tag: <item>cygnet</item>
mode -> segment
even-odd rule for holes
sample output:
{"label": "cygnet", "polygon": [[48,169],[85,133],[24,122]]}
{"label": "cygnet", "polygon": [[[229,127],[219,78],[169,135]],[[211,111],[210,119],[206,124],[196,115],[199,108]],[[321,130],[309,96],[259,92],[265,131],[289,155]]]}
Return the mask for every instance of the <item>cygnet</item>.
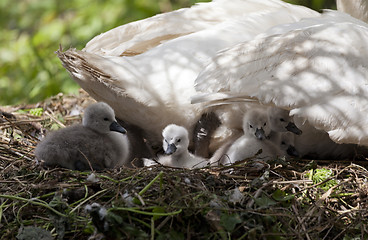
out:
{"label": "cygnet", "polygon": [[44,140],[39,143],[35,151],[36,159],[44,161],[45,166],[59,166],[75,170],[101,170],[107,168],[113,168],[120,167],[128,163],[129,149],[129,142],[126,136],[126,130],[117,123],[113,109],[106,103],[100,102],[88,106],[85,111],[82,123],[53,132],[46,136]]}
{"label": "cygnet", "polygon": [[292,116],[289,115],[289,111],[281,108],[271,106],[267,108],[268,120],[270,124],[271,132],[269,135],[269,140],[279,147],[284,156],[298,157],[299,155],[295,147],[295,135],[301,135],[303,131],[299,129],[295,124]]}
{"label": "cygnet", "polygon": [[[166,155],[160,156],[158,162],[163,165],[172,167],[193,169],[194,168],[200,168],[205,167],[209,165],[209,161],[207,159],[196,156],[192,154],[188,151],[189,141],[188,132],[186,128],[173,124],[169,124],[171,125],[166,126],[162,133],[163,139],[163,148]],[[145,159],[144,162],[145,166],[150,166],[154,164],[152,160]]]}
{"label": "cygnet", "polygon": [[295,124],[292,117],[289,115],[289,111],[286,110],[281,108],[271,106],[267,108],[268,118],[270,125],[270,127],[273,131],[278,132],[286,132],[288,131],[293,133],[297,135],[301,135],[303,133],[302,132]]}
{"label": "cygnet", "polygon": [[295,137],[296,135],[290,132],[280,132],[279,135],[279,139],[278,146],[279,146],[281,151],[285,157],[299,157],[299,153],[295,147]]}
{"label": "cygnet", "polygon": [[255,158],[261,160],[267,160],[278,156],[282,154],[278,147],[274,143],[267,139],[269,134],[271,133],[271,130],[267,114],[264,110],[255,108],[256,109],[251,109],[246,112],[243,119],[243,128],[244,134],[235,141],[229,148],[225,156],[222,160],[222,164],[226,165],[234,163],[245,159],[254,157],[261,149],[263,151]]}

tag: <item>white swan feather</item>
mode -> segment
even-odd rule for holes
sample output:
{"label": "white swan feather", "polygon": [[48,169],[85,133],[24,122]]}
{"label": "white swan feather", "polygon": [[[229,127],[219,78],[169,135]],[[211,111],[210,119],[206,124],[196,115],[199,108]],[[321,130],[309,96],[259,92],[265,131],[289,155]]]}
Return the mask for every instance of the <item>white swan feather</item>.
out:
{"label": "white swan feather", "polygon": [[[239,94],[258,99],[261,103],[270,104],[290,110],[291,115],[301,117],[317,128],[327,132],[333,141],[341,143],[352,143],[368,145],[368,86],[368,62],[366,58],[368,51],[368,25],[343,13],[331,11],[318,18],[307,19],[295,24],[302,27],[290,31],[292,25],[286,25],[286,32],[276,35],[267,36],[239,44],[218,54],[216,58],[209,64],[196,80],[196,90],[204,92],[221,93],[226,95],[228,100],[233,95],[238,98]],[[282,32],[282,26],[278,26],[278,31]],[[217,98],[217,102],[222,100]]]}

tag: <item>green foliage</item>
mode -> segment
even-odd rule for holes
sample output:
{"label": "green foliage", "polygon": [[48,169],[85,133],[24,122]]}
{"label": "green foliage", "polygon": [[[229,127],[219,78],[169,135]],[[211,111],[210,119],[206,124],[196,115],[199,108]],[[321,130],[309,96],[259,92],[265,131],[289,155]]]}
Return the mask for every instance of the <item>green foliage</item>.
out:
{"label": "green foliage", "polygon": [[279,202],[284,202],[294,199],[294,195],[293,194],[289,194],[284,191],[280,190],[281,189],[276,189],[276,191],[272,194],[272,198],[275,200]]}
{"label": "green foliage", "polygon": [[255,198],[255,202],[258,207],[258,208],[263,209],[268,208],[272,206],[277,204],[277,202],[273,199],[264,194],[262,194],[262,196],[256,199]]}
{"label": "green foliage", "polygon": [[[310,170],[307,174],[307,177],[312,180],[314,184],[316,184],[322,182],[326,180],[332,176],[332,170],[323,168],[321,169]],[[336,180],[332,179],[323,184],[319,185],[319,189],[320,188],[326,191],[332,187],[338,184],[338,183]]]}
{"label": "green foliage", "polygon": [[42,116],[43,112],[43,108],[33,108],[35,109],[30,109],[30,114],[36,116]]}
{"label": "green foliage", "polygon": [[242,221],[238,214],[230,214],[232,215],[226,214],[222,214],[220,218],[220,222],[223,227],[224,227],[226,231],[231,232],[235,229],[236,224],[241,223]]}
{"label": "green foliage", "polygon": [[163,11],[168,11],[185,6],[189,6],[198,1],[192,0],[179,0],[175,1],[163,0],[158,1],[138,0],[133,1],[128,0],[91,1],[85,0],[63,1],[53,0],[45,1],[39,0],[19,1],[15,3],[9,0],[2,0],[0,4],[0,25],[1,29],[0,40],[0,105],[27,102],[36,102],[61,92],[76,92],[78,85],[71,79],[54,52],[61,46],[65,48],[74,47],[81,50],[89,40],[99,34],[117,26],[154,15]]}
{"label": "green foliage", "polygon": [[[147,0],[120,0],[98,1],[79,0],[67,1],[50,0],[46,1],[38,0],[19,1],[15,3],[10,0],[1,0],[0,5],[0,25],[1,29],[0,40],[0,105],[9,104],[15,104],[23,102],[36,102],[61,92],[69,93],[76,92],[78,86],[69,76],[54,53],[60,45],[66,48],[73,47],[81,50],[88,41],[96,35],[123,24],[154,15],[158,13],[189,6],[201,0],[161,0],[157,1]],[[333,7],[332,0],[290,1],[291,3],[302,3],[317,9]]]}

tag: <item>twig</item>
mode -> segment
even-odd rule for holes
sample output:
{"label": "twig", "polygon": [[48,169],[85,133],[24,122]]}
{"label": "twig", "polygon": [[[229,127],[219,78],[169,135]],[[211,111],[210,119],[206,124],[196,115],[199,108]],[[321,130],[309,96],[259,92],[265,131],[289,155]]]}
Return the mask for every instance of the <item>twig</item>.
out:
{"label": "twig", "polygon": [[66,126],[53,116],[47,111],[43,112],[54,121],[62,127],[65,128]]}
{"label": "twig", "polygon": [[172,217],[173,216],[168,216],[157,226],[156,230],[160,230]]}
{"label": "twig", "polygon": [[89,160],[85,154],[81,151],[78,149],[80,148],[77,149],[79,153],[81,153],[83,157],[84,157],[87,162],[89,166],[91,171],[95,171],[94,170]]}
{"label": "twig", "polygon": [[83,201],[81,202],[75,207],[69,212],[72,213],[81,206],[85,203],[91,199],[92,199],[97,196],[107,191],[109,189],[104,189],[100,191],[87,198]]}
{"label": "twig", "polygon": [[296,217],[298,221],[301,226],[303,231],[305,232],[306,236],[307,239],[310,240],[311,240],[311,239],[306,229],[306,227],[304,223],[301,218],[300,219],[299,213],[297,209],[294,204],[292,204],[292,208],[296,215]]}
{"label": "twig", "polygon": [[254,195],[249,201],[246,206],[246,208],[250,208],[252,207],[254,203],[256,198],[258,198],[261,193],[263,189],[272,184],[269,182],[264,184],[263,185],[263,186],[258,189],[255,193]]}
{"label": "twig", "polygon": [[[30,158],[25,155],[22,154],[16,151],[11,149],[10,147],[8,150],[9,151],[13,153],[18,156],[19,156],[19,158],[15,160],[18,160],[24,158],[30,161],[32,161],[34,160]],[[29,150],[27,153],[31,152],[33,150]]]}
{"label": "twig", "polygon": [[304,180],[298,180],[282,181],[278,181],[276,180],[271,182],[274,184],[299,184],[304,183],[309,184],[313,184],[313,181],[308,179]]}

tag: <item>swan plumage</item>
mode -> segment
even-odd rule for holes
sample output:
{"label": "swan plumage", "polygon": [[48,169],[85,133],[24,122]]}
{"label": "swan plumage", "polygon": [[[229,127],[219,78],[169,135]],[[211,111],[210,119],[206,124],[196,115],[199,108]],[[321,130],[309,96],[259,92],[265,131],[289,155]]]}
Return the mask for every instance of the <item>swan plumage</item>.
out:
{"label": "swan plumage", "polygon": [[358,0],[336,0],[336,4],[338,9],[344,12],[349,14],[355,18],[356,18],[368,23],[368,4]]}
{"label": "swan plumage", "polygon": [[215,57],[201,73],[196,80],[196,90],[207,93],[210,99],[219,102],[234,99],[255,99],[261,103],[272,105],[289,110],[291,116],[299,117],[308,122],[314,127],[327,133],[332,140],[339,143],[350,143],[368,145],[368,120],[366,116],[368,112],[368,87],[368,62],[366,58],[368,51],[368,25],[346,14],[335,11],[329,11],[316,18],[304,19],[296,23],[277,27],[278,34],[260,37],[250,41],[239,44],[221,52]]}
{"label": "swan plumage", "polygon": [[294,139],[294,145],[297,150],[299,155],[304,158],[323,159],[340,159],[353,158],[358,154],[362,154],[367,156],[367,150],[363,147],[356,144],[340,144],[335,142],[331,140],[327,132],[317,129],[306,121],[301,118],[296,117],[295,120],[296,125],[303,131],[303,135],[295,136]]}
{"label": "swan plumage", "polygon": [[260,1],[256,0],[237,0],[231,1],[219,0],[208,3],[202,3],[186,9],[182,9],[124,25],[97,36],[88,43],[83,51],[71,49],[65,52],[58,51],[58,55],[66,69],[70,72],[72,77],[95,99],[109,103],[115,111],[118,118],[130,123],[134,123],[146,131],[146,138],[155,145],[159,143],[162,129],[168,124],[173,123],[183,126],[188,129],[190,134],[194,124],[200,117],[205,110],[202,105],[192,105],[189,97],[195,94],[194,81],[209,59],[214,56],[218,51],[244,41],[250,40],[274,25],[298,21],[304,17],[320,16],[320,14],[307,8],[290,4],[277,0]]}
{"label": "swan plumage", "polygon": [[47,135],[36,147],[35,154],[37,159],[44,162],[44,166],[59,166],[71,169],[82,170],[101,170],[105,168],[114,168],[123,166],[129,164],[129,141],[125,134],[126,130],[117,123],[115,117],[113,109],[105,103],[100,102],[91,105],[87,107],[84,113],[82,124],[72,126],[58,130]]}

